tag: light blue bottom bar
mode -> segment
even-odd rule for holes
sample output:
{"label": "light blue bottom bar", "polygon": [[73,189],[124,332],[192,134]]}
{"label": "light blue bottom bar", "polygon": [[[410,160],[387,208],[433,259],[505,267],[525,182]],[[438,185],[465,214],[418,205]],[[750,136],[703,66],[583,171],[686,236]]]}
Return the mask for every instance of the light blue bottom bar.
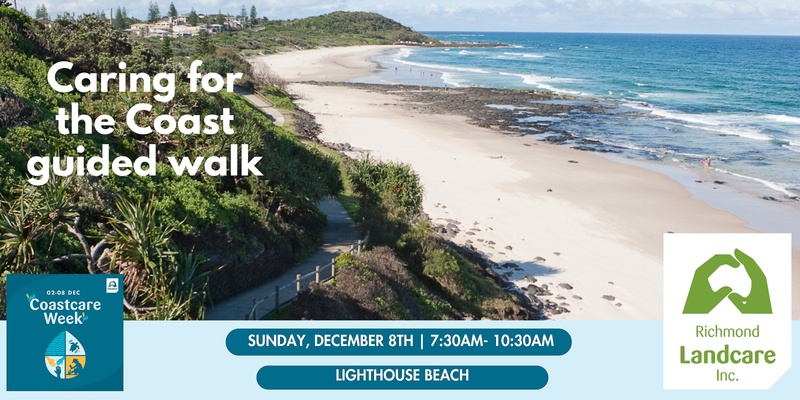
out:
{"label": "light blue bottom bar", "polygon": [[[263,366],[339,366],[343,365],[436,366],[482,365],[493,366],[542,366],[550,377],[546,386],[539,391],[525,390],[497,391],[496,395],[508,398],[575,399],[700,399],[751,400],[755,397],[766,399],[795,399],[800,391],[800,360],[796,349],[793,354],[793,368],[769,391],[664,391],[662,373],[662,321],[568,321],[548,322],[492,321],[400,322],[317,322],[313,321],[279,322],[252,321],[162,322],[125,321],[124,325],[125,349],[125,377],[124,392],[103,392],[59,393],[58,400],[195,398],[200,399],[226,398],[292,400],[319,397],[320,390],[282,390],[266,391],[257,384],[257,373]],[[573,338],[572,348],[565,356],[469,357],[447,356],[425,357],[373,357],[365,356],[343,357],[237,357],[228,352],[224,340],[234,328],[490,328],[564,328]],[[325,400],[408,400],[411,396],[414,400],[450,398],[449,392],[438,390],[397,391],[393,390],[338,390],[324,392]],[[52,397],[53,393],[23,392],[6,392],[6,367],[13,367],[6,364],[6,321],[0,321],[0,399],[38,399]],[[493,396],[492,391],[457,391],[458,400],[484,400]],[[793,321],[793,348],[799,348],[800,322]]]}

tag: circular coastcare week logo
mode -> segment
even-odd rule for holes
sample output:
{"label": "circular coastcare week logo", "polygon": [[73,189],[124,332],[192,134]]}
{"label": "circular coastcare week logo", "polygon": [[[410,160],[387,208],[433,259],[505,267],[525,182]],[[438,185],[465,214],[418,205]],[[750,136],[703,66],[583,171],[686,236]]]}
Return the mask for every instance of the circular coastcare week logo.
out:
{"label": "circular coastcare week logo", "polygon": [[48,344],[44,357],[45,365],[52,376],[61,379],[70,379],[79,377],[82,373],[86,364],[86,354],[82,343],[73,335],[68,331],[62,331]]}

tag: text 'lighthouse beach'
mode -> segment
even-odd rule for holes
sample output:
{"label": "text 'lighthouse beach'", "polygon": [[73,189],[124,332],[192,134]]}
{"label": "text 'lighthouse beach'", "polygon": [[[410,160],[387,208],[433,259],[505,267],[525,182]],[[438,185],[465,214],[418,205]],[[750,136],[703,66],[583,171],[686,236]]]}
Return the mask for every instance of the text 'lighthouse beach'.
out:
{"label": "text 'lighthouse beach'", "polygon": [[[618,129],[640,129],[625,139],[636,145],[636,134],[648,135],[644,127],[625,128],[631,119],[666,120],[670,115],[633,116],[611,100],[576,91],[531,93],[530,89],[550,89],[567,78],[519,76],[462,65],[415,62],[407,58],[411,51],[465,53],[486,51],[483,47],[420,49],[400,46],[362,46],[295,51],[255,59],[291,82],[289,91],[298,98],[297,103],[315,116],[323,131],[319,137],[352,155],[408,163],[419,173],[425,192],[423,208],[442,234],[493,261],[495,270],[522,289],[547,295],[570,311],[553,318],[588,319],[660,319],[662,307],[662,238],[664,234],[702,232],[794,232],[793,291],[797,293],[800,205],[797,201],[797,157],[786,161],[793,180],[787,188],[727,170],[725,157],[717,149],[740,146],[726,143],[725,129],[748,129],[737,124],[727,127],[712,121],[701,129],[719,129],[694,146],[707,148],[699,154],[658,157],[591,138],[580,125],[582,119],[593,118],[589,126],[616,124]],[[507,45],[494,54],[522,61],[550,57]],[[493,90],[487,75],[493,74],[502,83],[516,77],[509,85],[517,90]],[[560,138],[547,126],[571,124],[571,138]],[[661,141],[677,144],[693,140],[677,133]],[[470,73],[485,80],[470,84]],[[798,146],[788,140],[771,146]],[[566,38],[565,42],[584,42],[586,38]],[[650,40],[669,40],[668,36],[652,36]],[[468,79],[452,81],[460,73]],[[462,39],[475,35],[453,34]]]}

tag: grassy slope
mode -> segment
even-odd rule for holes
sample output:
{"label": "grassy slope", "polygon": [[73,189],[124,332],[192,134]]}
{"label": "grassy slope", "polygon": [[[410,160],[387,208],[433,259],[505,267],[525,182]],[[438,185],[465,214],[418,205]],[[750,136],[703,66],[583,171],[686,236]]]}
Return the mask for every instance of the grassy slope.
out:
{"label": "grassy slope", "polygon": [[[107,216],[115,215],[114,202],[124,197],[134,200],[151,198],[162,220],[180,224],[176,239],[183,248],[194,249],[228,265],[226,270],[232,272],[253,248],[264,246],[268,254],[301,254],[313,246],[323,223],[312,202],[320,197],[337,193],[341,186],[338,169],[328,156],[301,143],[292,133],[274,125],[261,113],[237,95],[224,94],[189,93],[187,82],[181,82],[174,100],[166,104],[155,102],[149,93],[61,94],[51,89],[46,81],[47,70],[55,61],[66,59],[85,63],[87,69],[127,60],[130,70],[143,72],[176,71],[179,75],[186,70],[183,59],[160,60],[158,56],[130,44],[101,21],[84,20],[47,29],[12,9],[0,7],[0,100],[4,117],[0,119],[0,197],[12,201],[27,178],[27,161],[32,156],[75,155],[78,144],[86,147],[86,154],[99,154],[100,144],[110,144],[112,158],[123,155],[133,158],[143,154],[148,143],[157,143],[162,155],[190,156],[226,155],[229,143],[250,144],[251,155],[264,157],[259,167],[266,176],[243,178],[214,177],[202,174],[195,177],[175,176],[167,165],[159,162],[157,177],[113,176],[104,179],[88,177],[77,179],[70,190],[75,197],[78,210],[84,217],[84,228],[87,234],[102,235]],[[141,102],[153,104],[155,113],[170,113],[176,117],[185,114],[220,114],[222,107],[229,107],[235,116],[234,135],[186,136],[177,133],[164,137],[133,135],[124,123],[129,106]],[[113,135],[58,135],[55,119],[56,108],[68,107],[71,102],[80,102],[81,111],[90,115],[111,114],[118,122]],[[55,238],[45,238],[35,245],[37,259],[45,260],[83,251],[75,240],[61,231]],[[46,268],[30,266],[32,272],[85,272],[85,265],[76,262],[53,264]],[[0,250],[0,272],[5,272],[10,265]],[[53,46],[67,34],[73,35],[66,43]],[[11,113],[8,104],[19,105]],[[62,74],[62,82],[72,78]]]}

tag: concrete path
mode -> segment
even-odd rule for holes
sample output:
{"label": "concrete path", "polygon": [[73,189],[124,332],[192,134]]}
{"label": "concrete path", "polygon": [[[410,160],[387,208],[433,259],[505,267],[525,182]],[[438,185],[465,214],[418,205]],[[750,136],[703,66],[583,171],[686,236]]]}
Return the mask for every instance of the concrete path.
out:
{"label": "concrete path", "polygon": [[285,118],[282,113],[271,105],[266,99],[243,88],[236,86],[234,88],[235,93],[242,95],[246,99],[267,115],[270,120],[277,126],[283,126],[285,122]]}
{"label": "concrete path", "polygon": [[[323,232],[323,244],[305,260],[299,263],[279,277],[241,294],[237,295],[206,310],[205,320],[243,320],[251,311],[255,302],[275,294],[275,286],[282,287],[286,285],[291,285],[296,279],[297,274],[303,275],[315,271],[316,266],[322,266],[330,263],[332,259],[351,248],[360,238],[354,223],[338,200],[328,199],[317,204],[318,208],[327,216],[327,225]],[[293,286],[280,292],[280,301],[282,302],[295,296],[296,290]],[[260,308],[259,315],[263,315],[274,307],[274,298],[266,302]],[[315,273],[300,282],[305,289],[309,283],[315,280]],[[321,280],[330,277],[331,270],[327,268],[321,272]]]}

